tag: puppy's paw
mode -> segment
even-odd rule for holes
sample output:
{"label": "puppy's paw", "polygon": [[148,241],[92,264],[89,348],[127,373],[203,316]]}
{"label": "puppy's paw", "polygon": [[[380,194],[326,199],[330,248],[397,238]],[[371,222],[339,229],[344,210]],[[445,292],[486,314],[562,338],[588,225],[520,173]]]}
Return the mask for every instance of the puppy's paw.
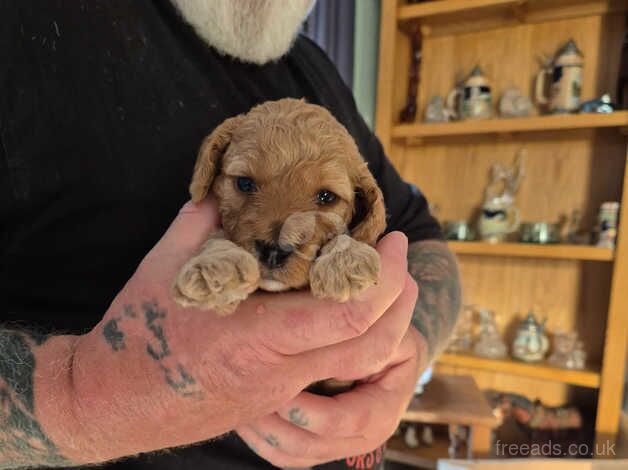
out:
{"label": "puppy's paw", "polygon": [[197,256],[190,259],[179,271],[172,288],[173,299],[182,306],[190,306],[213,310],[218,314],[222,316],[232,313],[240,302],[245,299],[258,288],[260,277],[258,262],[253,255],[229,241],[225,240],[213,240],[207,243],[203,251]]}
{"label": "puppy's paw", "polygon": [[380,265],[379,255],[373,247],[354,239],[347,235],[339,235],[322,248],[321,254],[314,263],[310,271],[310,285],[312,293],[317,297],[330,299],[340,302],[345,302],[376,283],[379,275]]}

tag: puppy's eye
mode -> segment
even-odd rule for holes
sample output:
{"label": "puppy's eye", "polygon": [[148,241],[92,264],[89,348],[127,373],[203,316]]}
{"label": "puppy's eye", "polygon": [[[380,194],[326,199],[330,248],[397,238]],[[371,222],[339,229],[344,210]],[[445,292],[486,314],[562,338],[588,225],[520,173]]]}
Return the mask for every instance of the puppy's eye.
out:
{"label": "puppy's eye", "polygon": [[336,194],[328,190],[322,190],[317,193],[316,198],[316,202],[320,205],[324,205],[329,204],[335,201],[337,197]]}
{"label": "puppy's eye", "polygon": [[239,191],[246,193],[252,193],[257,191],[257,187],[255,183],[252,178],[248,177],[237,177],[236,181],[236,185]]}

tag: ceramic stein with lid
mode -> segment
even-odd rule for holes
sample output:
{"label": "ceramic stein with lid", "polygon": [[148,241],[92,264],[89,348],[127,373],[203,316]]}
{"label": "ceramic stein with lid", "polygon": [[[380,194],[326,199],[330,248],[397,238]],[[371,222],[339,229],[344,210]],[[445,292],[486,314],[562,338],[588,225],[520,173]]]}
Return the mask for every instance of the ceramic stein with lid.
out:
{"label": "ceramic stein with lid", "polygon": [[[580,105],[583,69],[584,62],[582,53],[577,46],[575,42],[571,39],[557,52],[553,60],[538,73],[536,80],[536,101],[540,104],[546,106],[550,113],[567,113],[577,111]],[[546,95],[549,89],[549,96]]]}
{"label": "ceramic stein with lid", "polygon": [[492,94],[490,85],[479,66],[476,66],[462,85],[452,90],[447,97],[447,107],[454,118],[461,119],[482,119],[489,118],[493,115],[492,102]]}

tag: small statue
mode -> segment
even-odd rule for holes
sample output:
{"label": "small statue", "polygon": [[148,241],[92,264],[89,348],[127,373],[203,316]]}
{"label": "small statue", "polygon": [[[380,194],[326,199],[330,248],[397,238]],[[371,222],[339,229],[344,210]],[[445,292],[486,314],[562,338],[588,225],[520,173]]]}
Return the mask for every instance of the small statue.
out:
{"label": "small statue", "polygon": [[545,332],[545,320],[542,322],[538,322],[535,317],[534,313],[530,311],[525,319],[521,323],[518,329],[513,344],[513,357],[526,362],[538,362],[542,361],[549,348],[549,341]]}
{"label": "small statue", "polygon": [[484,198],[478,226],[482,239],[492,242],[503,241],[509,233],[515,232],[518,228],[520,220],[519,211],[514,205],[516,193],[524,175],[524,166],[525,150],[520,150],[517,154],[514,166],[510,167],[500,164],[493,165],[491,172],[491,179],[485,190]]}
{"label": "small statue", "polygon": [[556,367],[579,370],[584,369],[586,364],[586,352],[584,351],[582,342],[578,340],[578,336],[576,332],[564,333],[558,332],[554,334],[553,351],[548,359],[548,363]]}
{"label": "small statue", "polygon": [[499,104],[499,110],[502,117],[521,117],[530,116],[532,109],[532,101],[526,96],[522,95],[521,91],[516,86],[508,89],[502,94]]}
{"label": "small statue", "polygon": [[479,310],[480,318],[480,331],[474,347],[474,352],[477,356],[495,359],[504,358],[507,353],[507,348],[498,331],[494,312],[484,309]]}
{"label": "small statue", "polygon": [[424,119],[424,122],[429,123],[433,123],[446,122],[450,121],[452,117],[452,113],[449,109],[445,108],[443,99],[440,95],[436,95],[431,97],[426,108]]}
{"label": "small statue", "polygon": [[597,247],[606,248],[614,249],[616,241],[618,224],[618,219],[620,203],[615,201],[609,201],[601,204],[598,216],[598,225],[596,229],[597,235]]}
{"label": "small statue", "polygon": [[616,109],[617,105],[613,104],[611,101],[610,95],[608,93],[603,95],[599,99],[595,99],[582,103],[579,110],[583,113],[611,113]]}
{"label": "small statue", "polygon": [[588,245],[591,241],[591,234],[581,229],[582,214],[579,209],[574,209],[572,211],[567,224],[566,225],[566,234],[564,238],[567,242],[567,243],[581,245]]}
{"label": "small statue", "polygon": [[508,393],[504,394],[498,394],[491,400],[495,413],[504,421],[509,417],[513,417],[518,424],[528,429],[551,430],[580,429],[582,426],[582,417],[579,411],[576,407],[552,407],[546,406],[538,400],[532,401],[522,395]]}
{"label": "small statue", "polygon": [[432,447],[434,443],[434,434],[431,426],[427,424],[408,422],[409,423],[400,424],[395,434],[402,433],[405,445],[409,448],[414,449],[423,445],[427,447]]}
{"label": "small statue", "polygon": [[460,353],[467,352],[471,349],[472,341],[473,317],[474,310],[473,306],[465,305],[459,317],[452,334],[447,348],[447,352],[454,353]]}

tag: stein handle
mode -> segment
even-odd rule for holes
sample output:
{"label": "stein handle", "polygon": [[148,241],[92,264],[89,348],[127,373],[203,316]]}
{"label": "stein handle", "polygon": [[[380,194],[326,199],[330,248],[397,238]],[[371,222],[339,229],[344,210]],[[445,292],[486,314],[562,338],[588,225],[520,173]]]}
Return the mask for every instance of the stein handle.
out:
{"label": "stein handle", "polygon": [[507,233],[512,233],[518,230],[518,229],[520,225],[520,213],[519,209],[515,207],[511,207],[508,212],[513,214],[512,215],[512,221],[510,225],[509,225],[507,229]]}
{"label": "stein handle", "polygon": [[548,98],[546,97],[544,92],[546,87],[545,81],[546,77],[550,75],[550,70],[546,69],[541,69],[537,75],[535,81],[535,98],[536,102],[543,105],[548,103]]}
{"label": "stein handle", "polygon": [[456,119],[460,118],[458,108],[456,105],[456,100],[458,96],[462,94],[461,88],[453,88],[448,95],[446,100],[446,104],[448,109],[451,113],[453,118]]}

